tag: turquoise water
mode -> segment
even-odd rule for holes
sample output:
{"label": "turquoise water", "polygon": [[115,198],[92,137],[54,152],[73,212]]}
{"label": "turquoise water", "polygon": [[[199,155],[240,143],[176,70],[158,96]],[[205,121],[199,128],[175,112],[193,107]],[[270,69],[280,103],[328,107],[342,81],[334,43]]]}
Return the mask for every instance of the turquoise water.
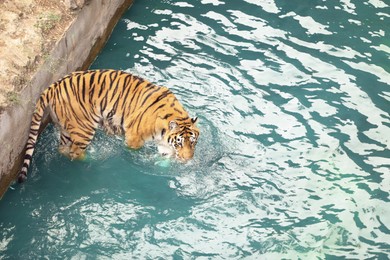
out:
{"label": "turquoise water", "polygon": [[0,202],[0,259],[282,259],[332,259],[336,258],[361,259],[388,259],[390,252],[390,87],[390,8],[388,2],[379,0],[301,1],[246,0],[228,1],[217,0],[173,1],[144,0],[136,2],[120,21],[103,51],[91,67],[127,70],[171,88],[193,117],[198,115],[201,134],[194,160],[189,164],[183,165],[173,162],[164,168],[153,144],[138,151],[127,150],[121,139],[98,133],[84,162],[71,162],[57,152],[57,129],[48,127],[40,138],[27,183],[20,185],[14,183]]}

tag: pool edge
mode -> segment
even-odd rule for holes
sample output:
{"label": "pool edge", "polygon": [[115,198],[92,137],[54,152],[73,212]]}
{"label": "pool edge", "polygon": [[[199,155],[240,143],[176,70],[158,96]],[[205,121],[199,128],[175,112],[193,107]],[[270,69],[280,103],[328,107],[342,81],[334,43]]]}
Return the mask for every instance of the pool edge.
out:
{"label": "pool edge", "polygon": [[92,1],[82,8],[73,22],[58,41],[43,65],[37,71],[28,85],[20,92],[20,102],[12,106],[5,108],[0,114],[0,141],[1,145],[0,154],[0,200],[15,179],[20,168],[24,153],[33,110],[40,93],[54,81],[73,71],[87,69],[94,60],[107,41],[117,23],[125,11],[133,4],[134,0],[98,0]]}

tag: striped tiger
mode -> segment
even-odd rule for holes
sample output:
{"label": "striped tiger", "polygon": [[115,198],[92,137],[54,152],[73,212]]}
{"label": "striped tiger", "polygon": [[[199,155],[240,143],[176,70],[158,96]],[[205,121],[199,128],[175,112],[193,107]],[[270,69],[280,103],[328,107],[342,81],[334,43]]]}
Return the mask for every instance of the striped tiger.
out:
{"label": "striped tiger", "polygon": [[174,156],[179,160],[185,162],[193,157],[195,148],[200,132],[196,125],[197,117],[191,118],[174,95],[168,88],[156,85],[139,77],[122,71],[112,70],[89,70],[75,72],[66,76],[53,84],[42,93],[36,105],[33,115],[23,164],[18,177],[18,182],[23,182],[27,177],[27,173],[33,154],[42,118],[46,109],[49,108],[51,119],[60,129],[60,138],[59,151],[72,159],[83,159],[85,155],[85,150],[92,140],[96,130],[100,126],[109,134],[124,135],[127,146],[133,149],[137,149],[143,146],[146,141],[153,140],[157,143],[159,153],[168,156]]}

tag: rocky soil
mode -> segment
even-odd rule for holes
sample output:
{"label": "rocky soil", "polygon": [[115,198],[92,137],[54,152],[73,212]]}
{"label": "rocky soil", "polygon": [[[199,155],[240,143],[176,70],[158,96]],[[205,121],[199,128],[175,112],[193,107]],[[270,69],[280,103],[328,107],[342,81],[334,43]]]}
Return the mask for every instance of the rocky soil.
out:
{"label": "rocky soil", "polygon": [[75,18],[79,9],[85,4],[83,0],[0,0],[0,112],[6,107],[20,102],[18,93],[28,84],[34,74],[48,57],[51,50]]}

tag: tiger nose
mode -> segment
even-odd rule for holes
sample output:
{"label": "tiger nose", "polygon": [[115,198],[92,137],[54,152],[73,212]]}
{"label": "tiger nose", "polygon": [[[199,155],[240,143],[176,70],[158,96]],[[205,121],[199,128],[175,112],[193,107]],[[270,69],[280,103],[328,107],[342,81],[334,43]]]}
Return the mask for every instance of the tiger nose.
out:
{"label": "tiger nose", "polygon": [[180,155],[180,160],[185,163],[186,162],[193,158],[193,151],[189,150],[191,151],[187,151],[183,152],[181,156]]}

